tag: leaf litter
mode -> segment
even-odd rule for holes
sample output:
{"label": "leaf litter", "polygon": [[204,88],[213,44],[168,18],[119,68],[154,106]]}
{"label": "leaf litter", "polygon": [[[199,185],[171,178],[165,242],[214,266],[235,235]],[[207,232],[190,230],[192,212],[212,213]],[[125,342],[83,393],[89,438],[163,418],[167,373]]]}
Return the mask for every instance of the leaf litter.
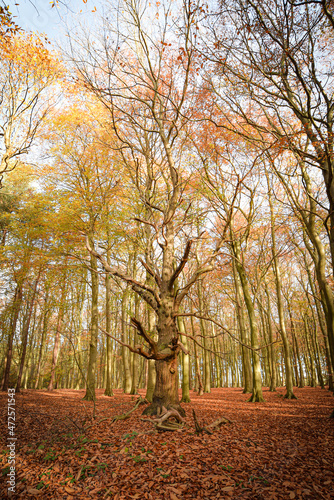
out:
{"label": "leaf litter", "polygon": [[[96,420],[92,421],[93,403],[81,401],[85,391],[57,390],[52,392],[28,390],[16,395],[16,493],[10,498],[31,499],[103,499],[126,500],[134,499],[161,500],[211,499],[261,499],[265,500],[288,499],[334,499],[334,420],[329,418],[334,405],[333,395],[327,390],[307,387],[295,390],[298,400],[285,400],[283,387],[272,393],[264,389],[266,403],[247,403],[248,396],[239,388],[212,389],[211,393],[200,397],[195,393],[191,393],[191,403],[183,404],[186,414],[186,425],[181,432],[158,431],[152,428],[152,422],[142,416],[144,406],[140,405],[126,420],[114,420],[115,416],[128,412],[135,406],[138,396],[125,395],[118,389],[112,398],[105,397],[102,389],[97,391]],[[1,406],[1,471],[0,498],[7,498],[7,479],[9,452],[7,445],[7,394],[0,394]],[[211,434],[204,433],[196,434],[192,412],[193,408],[201,425],[206,426],[223,417],[231,421],[219,427]],[[143,398],[145,391],[139,391]]]}

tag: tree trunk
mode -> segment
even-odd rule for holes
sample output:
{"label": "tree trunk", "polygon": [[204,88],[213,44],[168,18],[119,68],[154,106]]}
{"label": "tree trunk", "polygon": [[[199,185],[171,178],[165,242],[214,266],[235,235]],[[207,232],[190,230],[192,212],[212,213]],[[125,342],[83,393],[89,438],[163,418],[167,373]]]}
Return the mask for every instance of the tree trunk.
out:
{"label": "tree trunk", "polygon": [[[182,382],[182,395],[181,402],[190,403],[189,372],[189,354],[182,353],[182,375],[183,373]],[[188,348],[188,343],[187,338],[182,334],[186,333],[184,323],[183,317],[178,317],[178,328],[181,334],[181,342],[187,350]]]}
{"label": "tree trunk", "polygon": [[156,382],[151,405],[145,409],[144,414],[152,415],[159,414],[163,406],[165,409],[175,408],[183,417],[185,413],[179,402],[178,385],[178,361],[177,352],[169,347],[173,340],[178,338],[178,331],[176,325],[176,320],[173,316],[174,306],[174,297],[169,291],[161,300],[161,304],[158,310],[158,317],[157,326],[158,336],[157,349],[159,354],[169,356],[164,359],[157,359],[155,363],[156,373]]}
{"label": "tree trunk", "polygon": [[[122,346],[122,352],[123,374],[123,389],[125,394],[130,394],[131,392],[132,381],[129,351],[127,347]],[[122,301],[122,323],[121,328],[122,336],[122,342],[125,343],[127,342],[127,329],[126,327],[128,315],[127,313],[129,293],[129,289],[126,289],[123,294]]]}
{"label": "tree trunk", "polygon": [[[194,349],[195,367],[196,376],[198,391],[198,396],[202,396],[204,392],[203,389],[203,385],[200,368],[198,355],[197,346],[195,339],[196,338],[194,324],[194,318],[192,315],[191,318],[192,335],[194,338],[193,345]],[[191,302],[191,314],[193,314],[193,306]]]}
{"label": "tree trunk", "polygon": [[273,392],[276,391],[277,381],[277,368],[276,366],[277,358],[275,346],[273,343],[273,332],[272,328],[271,309],[270,293],[269,292],[267,282],[265,285],[265,290],[267,298],[267,313],[266,311],[268,327],[269,341],[270,367],[271,375],[269,391]]}
{"label": "tree trunk", "polygon": [[[146,394],[145,398],[152,404],[156,380],[155,360],[148,360],[147,363],[148,366],[147,371],[147,383]],[[155,315],[154,311],[149,307],[147,311],[148,319],[148,331],[152,338],[154,338],[155,320]]]}
{"label": "tree trunk", "polygon": [[232,247],[235,258],[236,268],[239,275],[249,319],[251,334],[252,358],[253,360],[253,384],[252,395],[249,401],[252,402],[263,402],[264,400],[262,392],[262,384],[260,360],[258,350],[259,345],[258,340],[258,332],[255,314],[254,305],[252,301],[244,267],[241,258],[241,253],[239,243],[234,240]]}
{"label": "tree trunk", "polygon": [[273,261],[273,265],[275,276],[276,291],[277,299],[277,307],[279,319],[280,333],[283,343],[284,357],[286,384],[286,393],[284,397],[287,399],[297,399],[293,392],[293,375],[291,363],[291,355],[289,342],[286,330],[286,327],[284,313],[282,291],[282,286],[281,275],[278,257],[277,257],[274,210],[272,198],[272,190],[267,169],[265,172],[267,180],[268,192],[268,198],[270,210],[271,228],[272,251]]}
{"label": "tree trunk", "polygon": [[19,370],[17,382],[16,387],[16,393],[20,392],[23,370],[25,362],[26,353],[27,345],[29,330],[30,323],[33,311],[35,298],[38,284],[41,272],[41,268],[39,271],[38,277],[36,278],[33,290],[31,294],[31,299],[28,304],[27,311],[27,315],[24,322],[23,326],[22,335],[22,350]]}
{"label": "tree trunk", "polygon": [[6,358],[6,365],[4,373],[4,377],[2,387],[2,391],[7,391],[9,386],[10,371],[12,359],[13,343],[18,318],[22,302],[22,296],[23,294],[22,289],[22,285],[17,284],[14,297],[13,304],[12,319],[11,317],[10,325],[8,343]]}
{"label": "tree trunk", "polygon": [[[134,395],[138,393],[137,391],[138,387],[139,367],[139,358],[138,354],[134,353],[132,353],[131,374],[131,389],[130,394]],[[136,295],[134,299],[135,301],[135,316],[138,317],[139,315],[139,297]],[[137,345],[138,339],[137,333],[138,332],[134,331],[133,344],[134,348]]]}
{"label": "tree trunk", "polygon": [[47,291],[44,302],[43,321],[41,341],[39,352],[37,370],[35,385],[34,389],[39,389],[40,379],[40,375],[42,363],[44,349],[46,338],[48,325],[48,321],[50,316],[50,313],[48,301],[48,291]]}
{"label": "tree trunk", "polygon": [[316,387],[317,385],[317,377],[314,365],[314,358],[310,345],[310,331],[308,319],[306,315],[304,315],[303,318],[305,329],[305,337],[309,363],[310,367],[310,381],[309,385],[312,387]]}
{"label": "tree trunk", "polygon": [[67,287],[66,284],[66,266],[63,272],[61,295],[57,320],[55,341],[54,345],[52,363],[51,372],[51,376],[48,388],[48,391],[52,391],[54,388],[55,375],[58,357],[59,352],[61,329],[62,331],[62,325],[64,313],[65,300]]}
{"label": "tree trunk", "polygon": [[[200,322],[201,333],[203,338],[202,342],[204,349],[203,348],[204,376],[204,393],[211,393],[211,383],[210,368],[210,364],[209,353],[207,349],[207,343],[206,324],[205,322],[201,317]],[[202,315],[204,312],[204,305],[202,289],[202,284],[200,280],[198,283],[198,292],[199,308]]]}
{"label": "tree trunk", "polygon": [[[112,381],[112,340],[108,335],[106,338],[106,386],[104,394],[109,397],[113,396]],[[106,297],[106,331],[111,334],[111,278],[107,273],[105,277]]]}
{"label": "tree trunk", "polygon": [[[97,352],[98,328],[98,306],[99,280],[97,272],[97,258],[91,254],[90,262],[91,270],[91,285],[92,289],[91,306],[91,333],[90,340],[89,359],[87,377],[87,382],[86,393],[83,399],[88,401],[92,401],[96,399],[95,389],[96,385]],[[92,236],[91,238],[91,243],[93,246]]]}
{"label": "tree trunk", "polygon": [[[236,309],[239,328],[241,342],[246,345],[250,343],[249,340],[248,334],[246,330],[244,313],[242,305],[242,288],[240,283],[240,279],[236,270],[234,258],[232,263],[233,271],[234,281],[236,304]],[[251,355],[250,350],[243,346],[242,347],[242,357],[243,379],[243,384],[244,388],[243,393],[252,393],[252,376]]]}

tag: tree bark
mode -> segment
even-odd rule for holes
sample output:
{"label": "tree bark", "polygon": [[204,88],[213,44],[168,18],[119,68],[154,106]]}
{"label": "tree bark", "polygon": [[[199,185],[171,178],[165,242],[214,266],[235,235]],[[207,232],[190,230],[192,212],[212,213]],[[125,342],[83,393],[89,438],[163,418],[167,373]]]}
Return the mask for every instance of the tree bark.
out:
{"label": "tree bark", "polygon": [[[112,381],[112,339],[107,336],[106,341],[106,346],[107,350],[106,355],[106,386],[104,394],[109,397],[113,396]],[[105,277],[106,297],[106,307],[105,311],[106,317],[106,330],[109,334],[111,331],[111,278],[107,273]]]}
{"label": "tree bark", "polygon": [[[236,303],[236,309],[239,328],[240,338],[243,344],[250,344],[248,334],[246,330],[245,323],[244,313],[242,305],[242,288],[240,283],[240,279],[237,273],[234,258],[232,264],[233,272],[235,293]],[[251,359],[251,355],[250,351],[246,347],[242,346],[242,356],[243,378],[243,387],[244,385],[243,393],[252,393],[252,374]]]}
{"label": "tree bark", "polygon": [[[91,287],[92,291],[91,304],[91,333],[90,338],[89,359],[87,377],[87,382],[86,393],[83,399],[88,401],[92,401],[96,399],[95,389],[96,385],[97,352],[98,328],[98,307],[99,281],[97,270],[97,257],[91,254],[90,262],[91,272]],[[91,237],[91,245],[93,245],[92,235]]]}
{"label": "tree bark", "polygon": [[6,365],[5,369],[3,382],[2,387],[2,391],[7,391],[9,386],[10,373],[11,363],[12,361],[13,343],[18,318],[22,302],[23,291],[22,290],[22,284],[17,284],[13,301],[12,317],[10,322],[10,326],[6,359]]}
{"label": "tree bark", "polygon": [[[181,402],[190,403],[190,397],[189,374],[189,355],[182,351],[182,395]],[[185,328],[184,322],[182,317],[178,317],[178,328],[181,334],[181,342],[184,346],[186,350],[188,347],[187,337],[182,334],[186,333]]]}
{"label": "tree bark", "polygon": [[260,360],[258,350],[259,346],[258,339],[258,331],[254,307],[251,297],[245,271],[241,258],[241,253],[239,243],[233,240],[232,247],[235,259],[236,269],[240,278],[244,298],[247,309],[251,333],[252,358],[253,360],[253,382],[252,395],[249,401],[252,402],[263,402],[264,400],[262,392],[262,384]]}
{"label": "tree bark", "polygon": [[35,281],[34,287],[31,293],[31,298],[29,303],[28,301],[27,314],[23,325],[22,334],[22,350],[19,371],[16,386],[16,392],[19,393],[21,388],[22,375],[25,362],[27,345],[29,330],[30,323],[34,307],[35,295],[36,297],[38,283],[40,278],[41,268]]}

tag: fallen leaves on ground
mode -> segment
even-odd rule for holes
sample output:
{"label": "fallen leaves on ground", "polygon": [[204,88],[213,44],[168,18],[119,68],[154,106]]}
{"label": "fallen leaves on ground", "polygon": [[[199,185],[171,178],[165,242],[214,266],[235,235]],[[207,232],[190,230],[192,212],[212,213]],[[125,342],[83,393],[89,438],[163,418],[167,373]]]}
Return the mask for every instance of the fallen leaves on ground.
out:
{"label": "fallen leaves on ground", "polygon": [[[119,389],[111,399],[103,395],[103,390],[98,390],[96,405],[97,419],[92,421],[93,403],[81,401],[85,391],[57,390],[52,392],[28,390],[16,395],[16,494],[11,498],[32,499],[85,499],[145,500],[228,499],[334,499],[334,420],[329,418],[334,405],[333,395],[329,391],[316,388],[295,389],[298,400],[285,400],[283,387],[273,394],[264,389],[265,403],[248,403],[241,389],[223,388],[200,397],[191,393],[191,403],[185,404],[187,426],[180,432],[157,432],[148,419],[141,416],[145,405],[140,405],[127,420],[112,421],[112,417],[126,412],[134,406],[137,397],[125,395]],[[8,449],[7,444],[7,394],[1,393],[1,474],[0,498],[7,498]],[[211,435],[205,434],[196,435],[191,410],[195,409],[199,422],[205,426],[224,415],[233,422],[223,425]]]}

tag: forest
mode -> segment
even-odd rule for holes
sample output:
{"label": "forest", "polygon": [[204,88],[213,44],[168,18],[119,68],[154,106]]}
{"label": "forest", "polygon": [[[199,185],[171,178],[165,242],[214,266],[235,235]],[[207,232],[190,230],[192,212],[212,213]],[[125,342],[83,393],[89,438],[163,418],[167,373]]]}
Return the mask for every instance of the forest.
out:
{"label": "forest", "polygon": [[[94,498],[176,500],[192,498],[333,499],[334,389],[334,0],[224,0],[206,3],[199,0],[124,0],[117,2],[82,0],[91,14],[68,26],[60,47],[42,33],[24,31],[6,6],[0,1],[0,328],[1,469],[0,498]],[[67,1],[50,3],[54,10]]]}

